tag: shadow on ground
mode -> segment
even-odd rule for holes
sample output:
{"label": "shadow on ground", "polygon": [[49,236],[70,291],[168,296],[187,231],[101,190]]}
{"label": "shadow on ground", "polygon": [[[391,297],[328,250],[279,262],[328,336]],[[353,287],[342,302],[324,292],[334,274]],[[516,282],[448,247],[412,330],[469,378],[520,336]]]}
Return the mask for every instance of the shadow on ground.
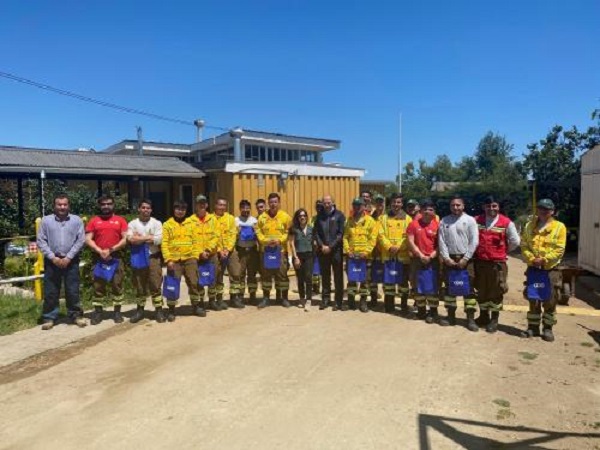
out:
{"label": "shadow on ground", "polygon": [[[420,414],[418,418],[419,438],[419,450],[431,450],[432,448],[429,438],[430,432],[437,432],[464,448],[471,449],[504,449],[537,450],[548,449],[544,445],[565,438],[577,438],[600,439],[600,433],[583,433],[552,431],[522,426],[513,426],[493,424],[485,422],[424,414]],[[510,442],[505,442],[482,436],[471,430],[476,427],[480,430],[509,432],[517,437]],[[527,437],[519,438],[520,433],[529,435]],[[466,427],[469,431],[461,430]],[[535,433],[535,437],[530,436]]]}

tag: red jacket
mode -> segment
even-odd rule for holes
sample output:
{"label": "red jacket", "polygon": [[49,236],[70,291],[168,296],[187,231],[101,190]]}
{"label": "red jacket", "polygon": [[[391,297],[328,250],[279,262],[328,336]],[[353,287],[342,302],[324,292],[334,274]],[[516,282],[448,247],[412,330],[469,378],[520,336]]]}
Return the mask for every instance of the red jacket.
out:
{"label": "red jacket", "polygon": [[478,259],[488,261],[505,261],[507,258],[508,247],[507,234],[507,229],[511,221],[506,216],[499,214],[498,219],[495,225],[487,230],[486,225],[486,216],[483,214],[476,217],[476,221],[478,225],[479,233],[479,244],[474,255]]}

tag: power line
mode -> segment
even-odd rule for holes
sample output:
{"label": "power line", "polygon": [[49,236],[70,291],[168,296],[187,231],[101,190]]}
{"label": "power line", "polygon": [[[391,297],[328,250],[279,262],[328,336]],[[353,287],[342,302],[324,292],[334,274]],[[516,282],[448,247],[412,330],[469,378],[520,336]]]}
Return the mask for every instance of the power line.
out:
{"label": "power line", "polygon": [[[195,126],[194,121],[190,121],[176,118],[169,117],[148,112],[133,108],[123,106],[89,97],[69,91],[38,82],[9,73],[0,71],[0,77],[6,78],[17,82],[52,92],[79,100],[114,109],[124,112],[140,115],[155,119],[184,125]],[[205,128],[224,131],[228,131],[230,128],[214,126],[205,126]]]}

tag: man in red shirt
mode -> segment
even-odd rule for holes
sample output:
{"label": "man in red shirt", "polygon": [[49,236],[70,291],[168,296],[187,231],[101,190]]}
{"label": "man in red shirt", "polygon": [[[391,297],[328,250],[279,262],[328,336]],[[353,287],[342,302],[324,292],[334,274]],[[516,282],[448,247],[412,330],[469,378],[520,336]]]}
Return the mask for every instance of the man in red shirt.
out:
{"label": "man in red shirt", "polygon": [[[434,273],[434,284],[437,285],[439,268],[437,245],[437,240],[439,223],[436,219],[435,206],[432,201],[424,201],[421,206],[421,213],[419,217],[411,222],[406,231],[411,255],[411,286],[414,293],[415,303],[418,309],[416,319],[421,320],[425,319],[427,323],[434,323],[438,317],[439,296],[438,292],[419,292],[418,275],[420,270],[425,269],[432,268]],[[430,308],[428,316],[426,305]]]}
{"label": "man in red shirt", "polygon": [[128,224],[125,218],[114,214],[114,198],[109,196],[102,196],[97,201],[100,208],[100,215],[93,217],[86,226],[86,243],[94,254],[93,262],[95,268],[97,263],[117,262],[117,266],[110,282],[94,274],[94,294],[92,304],[94,308],[91,319],[91,324],[96,325],[103,321],[103,306],[106,301],[107,285],[111,285],[112,300],[114,307],[114,323],[122,323],[121,306],[123,299],[123,291],[124,263],[120,250],[125,247]]}

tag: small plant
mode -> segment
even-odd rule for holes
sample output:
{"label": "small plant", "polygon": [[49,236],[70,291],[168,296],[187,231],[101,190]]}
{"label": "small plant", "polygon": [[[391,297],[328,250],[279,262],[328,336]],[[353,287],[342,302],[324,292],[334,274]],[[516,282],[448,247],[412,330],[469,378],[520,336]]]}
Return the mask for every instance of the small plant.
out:
{"label": "small plant", "polygon": [[515,414],[509,409],[499,409],[497,412],[497,416],[496,416],[498,420],[504,420],[512,418],[510,417],[515,417]]}
{"label": "small plant", "polygon": [[518,352],[519,355],[525,360],[530,361],[534,360],[538,357],[538,353],[523,352]]}
{"label": "small plant", "polygon": [[593,343],[589,342],[581,342],[580,345],[584,347],[593,347],[594,345]]}
{"label": "small plant", "polygon": [[502,399],[497,399],[493,400],[493,403],[503,408],[510,408],[510,403],[508,400]]}

